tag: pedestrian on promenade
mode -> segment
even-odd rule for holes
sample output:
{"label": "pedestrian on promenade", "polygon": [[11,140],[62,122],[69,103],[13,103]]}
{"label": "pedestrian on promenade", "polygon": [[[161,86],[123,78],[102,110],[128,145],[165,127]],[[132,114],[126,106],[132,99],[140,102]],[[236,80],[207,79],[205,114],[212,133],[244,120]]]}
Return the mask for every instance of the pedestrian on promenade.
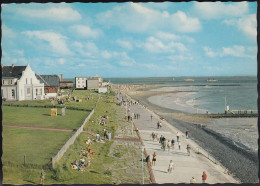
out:
{"label": "pedestrian on promenade", "polygon": [[190,146],[191,145],[187,144],[187,153],[190,157]]}
{"label": "pedestrian on promenade", "polygon": [[151,137],[152,135],[152,139],[154,142],[155,137],[155,133],[153,131],[152,133]]}
{"label": "pedestrian on promenade", "polygon": [[178,143],[179,150],[181,150],[181,142],[179,140]]}
{"label": "pedestrian on promenade", "polygon": [[151,116],[151,122],[153,117],[151,114],[150,118]]}
{"label": "pedestrian on promenade", "polygon": [[188,139],[188,137],[189,131],[186,131],[186,139]]}
{"label": "pedestrian on promenade", "polygon": [[190,181],[191,184],[196,183],[196,181],[194,177],[194,175]]}
{"label": "pedestrian on promenade", "polygon": [[171,143],[169,139],[167,143],[168,152],[169,152],[171,147]]}
{"label": "pedestrian on promenade", "polygon": [[157,125],[157,129],[159,129],[160,125],[158,120]]}
{"label": "pedestrian on promenade", "polygon": [[174,149],[175,140],[173,139],[172,138],[171,143],[172,149]]}
{"label": "pedestrian on promenade", "polygon": [[162,134],[159,140],[159,143],[162,144],[163,135],[162,137]]}
{"label": "pedestrian on promenade", "polygon": [[41,171],[40,180],[40,184],[44,185],[44,181],[46,173],[45,173],[43,169]]}
{"label": "pedestrian on promenade", "polygon": [[179,132],[176,133],[177,138],[177,142],[179,142]]}
{"label": "pedestrian on promenade", "polygon": [[153,154],[152,165],[154,165],[155,167],[156,157],[157,156],[155,152]]}
{"label": "pedestrian on promenade", "polygon": [[205,183],[207,178],[207,175],[205,171],[203,171],[202,178],[202,183]]}
{"label": "pedestrian on promenade", "polygon": [[164,138],[163,142],[163,146],[164,152],[166,149],[166,147],[167,143],[165,138]]}
{"label": "pedestrian on promenade", "polygon": [[170,174],[174,168],[173,162],[174,161],[170,160],[168,171]]}

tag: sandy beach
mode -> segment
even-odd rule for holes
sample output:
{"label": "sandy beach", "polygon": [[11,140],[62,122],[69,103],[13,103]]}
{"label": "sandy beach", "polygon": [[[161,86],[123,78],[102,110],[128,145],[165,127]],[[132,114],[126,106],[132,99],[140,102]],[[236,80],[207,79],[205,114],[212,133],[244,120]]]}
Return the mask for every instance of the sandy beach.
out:
{"label": "sandy beach", "polygon": [[[229,129],[236,127],[236,123],[226,126],[224,121],[220,119],[217,123],[215,120],[206,116],[186,113],[171,108],[176,108],[176,105],[158,104],[159,99],[152,99],[152,97],[161,96],[167,96],[170,94],[180,94],[177,89],[169,91],[166,91],[162,88],[156,91],[154,91],[152,86],[147,87],[134,87],[128,86],[127,94],[148,108],[167,120],[171,124],[183,132],[189,130],[193,140],[210,153],[220,162],[226,167],[240,180],[245,183],[253,183],[258,182],[258,158],[256,148],[257,150],[257,139],[258,135],[256,130],[255,131],[254,137],[249,137],[245,134],[238,133],[239,129],[235,132]],[[245,127],[243,129],[252,130],[257,128],[257,123],[256,126],[251,126],[251,128]],[[183,98],[189,94],[183,93]],[[253,118],[253,120],[257,121],[257,118]],[[204,126],[202,129],[200,123]],[[158,86],[154,87],[158,89]],[[152,89],[152,91],[148,90]]]}

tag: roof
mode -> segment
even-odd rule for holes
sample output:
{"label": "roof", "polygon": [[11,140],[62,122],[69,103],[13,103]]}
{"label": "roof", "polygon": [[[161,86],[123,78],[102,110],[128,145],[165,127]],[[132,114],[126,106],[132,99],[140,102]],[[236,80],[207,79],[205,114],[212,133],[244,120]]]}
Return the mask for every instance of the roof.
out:
{"label": "roof", "polygon": [[40,83],[44,83],[44,86],[59,86],[60,79],[58,75],[36,75],[37,79],[41,80],[40,81]]}
{"label": "roof", "polygon": [[3,67],[2,68],[2,78],[4,77],[8,78],[6,77],[11,77],[18,78],[18,79],[22,76],[22,72],[26,69],[26,66],[5,66]]}

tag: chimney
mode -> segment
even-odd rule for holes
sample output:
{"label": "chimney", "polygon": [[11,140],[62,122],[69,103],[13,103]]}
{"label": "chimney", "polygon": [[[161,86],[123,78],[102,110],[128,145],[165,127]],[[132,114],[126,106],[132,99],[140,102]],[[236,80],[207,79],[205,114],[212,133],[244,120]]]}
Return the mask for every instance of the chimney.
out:
{"label": "chimney", "polygon": [[60,82],[64,81],[63,80],[63,74],[60,74]]}
{"label": "chimney", "polygon": [[14,64],[12,64],[12,68],[14,68]]}

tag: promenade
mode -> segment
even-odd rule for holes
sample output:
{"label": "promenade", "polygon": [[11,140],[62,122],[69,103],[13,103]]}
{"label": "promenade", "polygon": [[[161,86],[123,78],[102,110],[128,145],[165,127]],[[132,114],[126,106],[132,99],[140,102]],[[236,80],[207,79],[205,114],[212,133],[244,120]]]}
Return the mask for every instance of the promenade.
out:
{"label": "promenade", "polygon": [[[212,184],[219,183],[237,183],[239,182],[230,175],[225,174],[225,168],[220,165],[214,158],[206,158],[210,155],[202,149],[191,139],[186,139],[186,135],[165,121],[162,121],[162,128],[157,129],[157,123],[160,119],[157,115],[152,112],[141,105],[136,104],[127,107],[128,112],[131,116],[135,113],[140,113],[140,119],[132,119],[139,131],[144,144],[144,147],[152,160],[152,155],[154,152],[157,154],[157,158],[156,165],[152,167],[156,183],[160,184],[167,183],[190,183],[191,178],[195,176],[196,183],[202,183],[202,175],[203,171],[206,171],[207,177],[206,183]],[[167,146],[165,152],[161,147],[161,146],[157,140],[153,141],[151,135],[153,131],[159,137],[162,135],[168,140],[174,139],[175,141],[174,149],[172,149],[168,152]],[[173,160],[174,165],[174,169],[171,174],[167,172],[170,160]],[[178,145],[176,138],[177,130],[180,135],[181,146],[181,150],[179,150]],[[186,148],[188,143],[191,147],[191,154],[192,155],[188,156]],[[151,113],[153,117],[151,121]],[[195,153],[199,150],[200,153]]]}

